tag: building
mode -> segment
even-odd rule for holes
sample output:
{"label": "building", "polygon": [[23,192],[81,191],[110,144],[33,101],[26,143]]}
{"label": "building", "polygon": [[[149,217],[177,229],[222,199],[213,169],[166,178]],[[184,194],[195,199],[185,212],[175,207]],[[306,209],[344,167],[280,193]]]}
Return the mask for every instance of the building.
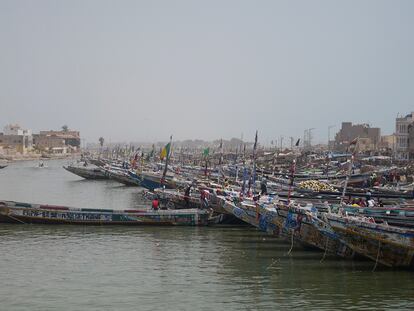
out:
{"label": "building", "polygon": [[380,128],[373,128],[366,124],[356,124],[354,125],[350,122],[343,122],[340,131],[336,134],[334,144],[334,150],[338,152],[345,152],[349,145],[354,139],[359,138],[358,150],[362,152],[372,151],[376,151],[379,146],[381,138],[381,132]]}
{"label": "building", "polygon": [[396,137],[393,133],[392,135],[387,135],[381,136],[381,140],[380,142],[379,149],[381,149],[381,151],[389,151],[394,152],[395,148],[396,141]]}
{"label": "building", "polygon": [[37,148],[41,150],[49,150],[53,148],[57,148],[64,147],[66,146],[65,141],[63,138],[55,136],[51,136],[38,134],[34,134],[33,136],[34,140],[34,143]]}
{"label": "building", "polygon": [[[404,117],[396,117],[396,124],[395,139],[396,137],[395,158],[398,160],[410,160],[410,141],[409,137],[410,135],[409,131],[410,131],[414,123],[414,111]],[[414,157],[411,157],[412,160]]]}
{"label": "building", "polygon": [[414,123],[408,126],[408,158],[409,160],[413,160],[414,158]]}
{"label": "building", "polygon": [[64,145],[69,146],[76,148],[76,149],[80,147],[81,143],[80,132],[78,131],[73,131],[69,130],[65,131],[55,131],[51,130],[49,131],[40,131],[39,136],[48,137],[52,137],[65,140],[64,141]]}
{"label": "building", "polygon": [[33,146],[33,136],[31,130],[22,129],[18,124],[11,124],[4,127],[3,132],[4,133],[0,133],[0,146],[7,148],[11,148],[15,149],[18,153],[24,154],[28,151],[32,150]]}

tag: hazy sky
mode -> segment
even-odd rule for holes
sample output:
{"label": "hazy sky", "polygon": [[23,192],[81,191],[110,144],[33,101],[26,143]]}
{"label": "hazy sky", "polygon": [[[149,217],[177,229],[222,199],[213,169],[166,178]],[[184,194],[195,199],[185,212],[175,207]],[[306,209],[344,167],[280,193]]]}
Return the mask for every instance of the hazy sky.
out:
{"label": "hazy sky", "polygon": [[140,141],[167,140],[172,133],[175,139],[206,139],[238,137],[244,132],[244,140],[253,140],[255,130],[259,129],[259,139],[264,143],[281,136],[302,137],[304,128],[315,128],[315,140],[327,140],[328,125],[338,125],[332,132],[338,130],[342,121],[365,122],[381,127],[384,134],[393,132],[396,116],[414,111],[414,1],[347,0],[265,1],[259,0],[153,1],[84,1],[42,1],[0,0],[0,128],[13,121],[33,130],[60,128],[64,124],[79,130],[88,142],[96,141],[101,134],[108,141]]}

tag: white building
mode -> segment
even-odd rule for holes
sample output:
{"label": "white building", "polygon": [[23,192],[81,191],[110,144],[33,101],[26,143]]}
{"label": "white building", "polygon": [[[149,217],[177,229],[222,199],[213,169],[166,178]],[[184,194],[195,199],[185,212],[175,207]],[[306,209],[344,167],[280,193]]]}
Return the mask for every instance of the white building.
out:
{"label": "white building", "polygon": [[414,111],[404,117],[396,117],[396,128],[395,137],[396,141],[395,152],[395,156],[397,160],[409,160],[409,128],[414,122]]}
{"label": "white building", "polygon": [[32,149],[33,147],[33,139],[32,130],[23,129],[17,124],[11,124],[5,126],[1,135],[0,144],[7,146],[16,148],[17,151],[23,154]]}
{"label": "white building", "polygon": [[4,135],[11,135],[28,136],[32,136],[32,131],[23,129],[17,124],[8,124],[10,125],[6,125],[3,130]]}

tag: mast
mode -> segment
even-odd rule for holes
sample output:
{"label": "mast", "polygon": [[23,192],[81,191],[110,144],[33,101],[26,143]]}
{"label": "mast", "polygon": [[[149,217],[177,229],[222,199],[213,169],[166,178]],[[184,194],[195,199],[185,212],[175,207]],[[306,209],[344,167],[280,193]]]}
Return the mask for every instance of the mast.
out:
{"label": "mast", "polygon": [[244,197],[246,186],[246,182],[247,174],[245,156],[246,158],[246,144],[244,144],[243,155],[243,175],[242,192],[242,193]]}
{"label": "mast", "polygon": [[288,197],[288,204],[290,203],[290,199],[292,191],[294,184],[294,178],[296,170],[296,157],[293,161],[291,169],[291,177],[289,186]]}
{"label": "mast", "polygon": [[252,178],[253,194],[255,194],[255,190],[256,172],[256,154],[257,148],[258,136],[258,132],[256,129],[255,140],[255,141],[253,149],[253,167]]}
{"label": "mast", "polygon": [[[295,155],[292,165],[291,170],[291,178],[289,186],[288,197],[288,204],[290,203],[290,199],[292,191],[294,184],[294,179],[296,171],[296,169],[297,155]],[[296,141],[295,147],[299,147],[300,139],[300,138]]]}
{"label": "mast", "polygon": [[355,147],[351,155],[350,164],[346,177],[342,194],[340,203],[342,204],[345,197],[346,191],[350,176],[351,175],[354,161],[357,150],[359,139],[359,137],[358,137],[350,143],[350,147],[351,145],[355,145]]}

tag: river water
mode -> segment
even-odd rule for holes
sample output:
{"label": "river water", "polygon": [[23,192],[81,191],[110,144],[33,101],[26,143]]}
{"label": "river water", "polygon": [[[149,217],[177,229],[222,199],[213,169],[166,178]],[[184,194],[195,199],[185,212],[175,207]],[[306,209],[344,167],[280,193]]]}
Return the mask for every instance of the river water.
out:
{"label": "river water", "polygon": [[[346,309],[351,310],[414,310],[414,282],[412,272],[384,269],[372,272],[373,263],[369,261],[346,261],[329,258],[321,263],[322,253],[294,247],[292,254],[287,256],[290,244],[247,227],[227,226],[205,227],[105,227],[21,225],[0,224],[0,310],[191,310],[283,310],[295,308],[314,310]],[[14,163],[0,171],[0,198],[25,202],[55,204],[83,207],[124,209],[142,206],[140,188],[126,187],[110,181],[86,181],[62,169],[63,161],[47,161],[48,168],[36,168],[37,162]]]}

